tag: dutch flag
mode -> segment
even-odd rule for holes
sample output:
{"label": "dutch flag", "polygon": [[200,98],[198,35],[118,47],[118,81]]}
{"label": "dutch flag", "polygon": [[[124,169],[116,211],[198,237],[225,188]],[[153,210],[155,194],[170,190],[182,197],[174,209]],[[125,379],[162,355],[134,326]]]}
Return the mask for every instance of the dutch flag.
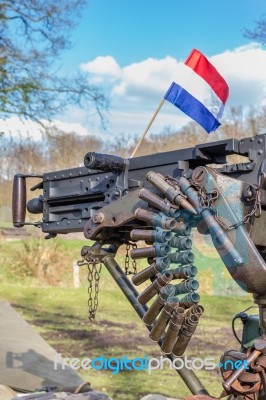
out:
{"label": "dutch flag", "polygon": [[229,95],[229,89],[226,82],[216,69],[200,51],[193,49],[182,67],[183,69],[178,80],[178,84],[173,82],[163,98],[173,104],[193,119],[205,129],[209,133],[217,129],[220,125],[220,120],[223,114],[224,106]]}

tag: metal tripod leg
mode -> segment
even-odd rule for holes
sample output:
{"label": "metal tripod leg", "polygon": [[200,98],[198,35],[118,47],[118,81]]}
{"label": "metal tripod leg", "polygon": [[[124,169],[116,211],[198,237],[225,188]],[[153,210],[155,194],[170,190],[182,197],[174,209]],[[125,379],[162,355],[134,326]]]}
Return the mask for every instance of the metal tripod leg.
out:
{"label": "metal tripod leg", "polygon": [[[138,292],[119,266],[114,258],[114,256],[110,254],[103,257],[102,261],[115,281],[118,285],[122,291],[141,319],[142,319],[148,308],[147,306],[143,306],[139,304],[137,300]],[[181,369],[175,369],[178,373],[193,395],[194,394],[209,394],[195,374],[192,370],[188,369],[185,366]],[[165,356],[171,360],[175,359],[171,353],[170,355]]]}

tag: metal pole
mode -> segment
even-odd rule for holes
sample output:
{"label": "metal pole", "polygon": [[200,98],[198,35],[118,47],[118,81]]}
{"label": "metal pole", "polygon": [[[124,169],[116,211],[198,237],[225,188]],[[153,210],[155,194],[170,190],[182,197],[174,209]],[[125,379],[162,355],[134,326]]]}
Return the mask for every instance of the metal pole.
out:
{"label": "metal pole", "polygon": [[[137,313],[141,319],[142,319],[148,308],[147,306],[142,306],[137,300],[138,292],[119,266],[116,261],[112,255],[107,255],[102,260],[107,269],[126,297]],[[178,373],[193,395],[194,394],[202,394],[209,395],[209,394],[193,371],[189,369],[188,370],[185,366],[180,369],[175,369]],[[171,354],[165,356],[171,360],[174,360],[174,356]],[[150,331],[151,327],[147,326]]]}
{"label": "metal pole", "polygon": [[144,131],[140,139],[132,153],[130,157],[131,158],[133,158],[135,155],[146,134],[151,126],[156,117],[165,101],[165,99],[162,99],[160,103],[152,117],[148,125]]}

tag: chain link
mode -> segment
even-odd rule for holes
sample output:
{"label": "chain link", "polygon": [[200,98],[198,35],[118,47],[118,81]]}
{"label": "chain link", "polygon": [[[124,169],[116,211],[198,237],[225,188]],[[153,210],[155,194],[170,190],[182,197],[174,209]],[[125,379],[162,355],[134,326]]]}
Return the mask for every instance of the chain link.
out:
{"label": "chain link", "polygon": [[130,258],[129,253],[131,248],[134,249],[138,248],[136,243],[127,243],[126,246],[125,264],[125,274],[127,275],[134,274],[134,276],[137,272],[137,264],[135,259],[134,258],[131,262],[131,265],[133,270],[131,272],[130,267]]}
{"label": "chain link", "polygon": [[95,319],[96,314],[99,302],[99,291],[100,275],[102,267],[102,264],[94,261],[88,262],[83,259],[77,263],[80,266],[86,265],[88,269],[88,278],[87,276],[88,282],[88,317],[90,321],[94,321]]}
{"label": "chain link", "polygon": [[[102,264],[100,262],[99,266],[99,270],[97,263],[93,262],[89,262],[91,263],[88,263],[88,316],[90,321],[94,321],[95,319],[96,314],[99,302],[98,298],[99,294],[99,290],[100,274],[102,268]],[[93,286],[93,281],[94,283],[94,289]],[[94,291],[94,296],[93,294]]]}

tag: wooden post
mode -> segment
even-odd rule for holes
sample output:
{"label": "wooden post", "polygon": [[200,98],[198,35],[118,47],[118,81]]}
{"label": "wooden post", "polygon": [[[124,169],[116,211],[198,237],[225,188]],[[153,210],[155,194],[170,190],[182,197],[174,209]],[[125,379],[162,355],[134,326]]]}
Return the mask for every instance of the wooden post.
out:
{"label": "wooden post", "polygon": [[73,284],[74,288],[79,288],[80,286],[79,270],[79,266],[75,260],[73,263]]}

